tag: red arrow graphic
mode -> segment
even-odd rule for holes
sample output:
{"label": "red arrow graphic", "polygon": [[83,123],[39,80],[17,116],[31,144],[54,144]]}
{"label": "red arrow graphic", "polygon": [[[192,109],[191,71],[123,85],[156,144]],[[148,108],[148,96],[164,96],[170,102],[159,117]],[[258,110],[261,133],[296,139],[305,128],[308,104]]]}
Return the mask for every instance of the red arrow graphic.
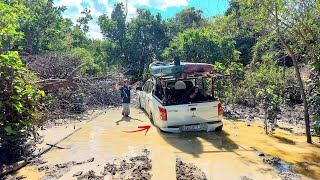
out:
{"label": "red arrow graphic", "polygon": [[134,132],[138,132],[146,130],[145,135],[145,137],[147,133],[151,126],[149,125],[145,126],[139,126],[137,127],[141,129],[133,131],[122,131],[125,132],[130,133]]}

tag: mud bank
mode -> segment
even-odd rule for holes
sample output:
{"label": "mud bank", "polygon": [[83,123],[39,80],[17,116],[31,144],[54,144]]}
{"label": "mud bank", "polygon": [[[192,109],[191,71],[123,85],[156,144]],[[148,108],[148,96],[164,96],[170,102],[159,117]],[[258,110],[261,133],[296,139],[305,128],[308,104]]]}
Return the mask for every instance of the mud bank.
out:
{"label": "mud bank", "polygon": [[[261,106],[250,107],[238,104],[229,104],[224,106],[223,114],[225,118],[236,119],[243,119],[251,121],[255,119],[264,119],[265,117],[265,112],[263,107]],[[281,106],[281,111],[278,115],[277,117],[279,121],[297,126],[302,127],[304,126],[303,113],[303,106],[301,105],[296,105],[292,106],[284,105],[286,106]]]}

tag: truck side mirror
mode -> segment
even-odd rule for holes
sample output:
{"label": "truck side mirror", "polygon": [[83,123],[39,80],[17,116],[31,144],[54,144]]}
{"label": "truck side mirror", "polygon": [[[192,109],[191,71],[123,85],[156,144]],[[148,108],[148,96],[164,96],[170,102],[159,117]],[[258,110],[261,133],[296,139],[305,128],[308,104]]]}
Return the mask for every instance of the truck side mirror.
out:
{"label": "truck side mirror", "polygon": [[138,91],[142,91],[142,87],[140,86],[138,87],[136,87],[137,92]]}

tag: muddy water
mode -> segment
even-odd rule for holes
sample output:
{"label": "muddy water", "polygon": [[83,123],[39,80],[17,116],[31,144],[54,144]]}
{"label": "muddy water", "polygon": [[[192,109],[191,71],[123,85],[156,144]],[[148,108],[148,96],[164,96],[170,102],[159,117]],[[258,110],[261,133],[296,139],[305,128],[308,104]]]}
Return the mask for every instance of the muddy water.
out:
{"label": "muddy water", "polygon": [[[226,121],[230,128],[226,128],[225,130],[230,132],[232,131],[233,136],[230,138],[235,142],[244,146],[249,146],[254,147],[260,151],[278,157],[284,161],[292,165],[295,171],[313,179],[320,179],[320,145],[317,137],[313,137],[314,144],[310,144],[306,143],[306,137],[292,134],[287,131],[282,130],[278,128],[273,135],[269,136],[265,135],[263,131],[261,122],[257,122],[252,125],[248,127],[247,123],[241,122],[232,125],[231,121]],[[296,129],[297,131],[301,131],[301,129]],[[280,125],[284,126],[283,124]]]}
{"label": "muddy water", "polygon": [[44,172],[39,172],[37,171],[37,167],[31,166],[27,166],[27,167],[20,169],[17,174],[19,176],[21,175],[26,176],[26,179],[38,179],[42,178],[45,174]]}
{"label": "muddy water", "polygon": [[[146,125],[150,125],[149,119],[140,110],[132,109],[132,119],[121,119],[121,115],[120,110],[110,110],[95,119],[87,124],[79,131],[58,145],[67,149],[53,149],[44,155],[44,160],[51,164],[63,163],[69,161],[84,161],[92,157],[95,157],[95,162],[72,167],[70,172],[66,173],[61,179],[72,179],[72,175],[79,171],[84,171],[95,170],[96,174],[100,174],[106,162],[111,162],[116,158],[120,158],[137,155],[146,146],[151,152],[152,166],[152,179],[176,179],[175,164],[177,155],[187,162],[193,163],[201,169],[206,175],[208,179],[239,179],[243,176],[254,179],[280,179],[274,168],[269,165],[262,162],[262,158],[258,156],[252,147],[269,154],[277,156],[290,163],[294,163],[294,167],[297,171],[305,174],[312,178],[320,177],[320,171],[319,164],[320,160],[319,153],[319,145],[309,145],[305,143],[304,137],[291,135],[282,131],[277,132],[273,137],[264,135],[258,123],[253,124],[249,127],[244,123],[240,122],[234,123],[225,120],[224,131],[217,133],[197,133],[169,134],[161,133],[156,127],[151,127],[146,137],[143,132],[133,133],[126,133],[122,131],[137,130],[137,126]],[[21,169],[20,174],[26,175],[31,170],[27,169]]]}

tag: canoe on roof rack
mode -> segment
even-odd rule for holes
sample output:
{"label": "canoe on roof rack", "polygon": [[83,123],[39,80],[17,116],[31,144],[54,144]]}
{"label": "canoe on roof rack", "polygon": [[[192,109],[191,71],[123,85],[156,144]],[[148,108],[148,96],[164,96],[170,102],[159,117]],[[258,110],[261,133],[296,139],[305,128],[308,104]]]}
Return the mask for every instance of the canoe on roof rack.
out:
{"label": "canoe on roof rack", "polygon": [[202,63],[198,63],[182,62],[181,64],[177,65],[176,65],[173,63],[156,61],[156,62],[151,63],[149,67],[150,71],[150,73],[154,76],[158,77],[165,76],[177,76],[183,73],[186,74],[198,73],[207,72],[212,72],[214,67],[212,64]]}
{"label": "canoe on roof rack", "polygon": [[176,75],[182,73],[184,69],[184,65],[174,65],[174,63],[169,63],[156,61],[156,62],[151,63],[149,67],[150,71],[150,73],[154,76],[160,77],[161,76],[165,76]]}
{"label": "canoe on roof rack", "polygon": [[214,66],[212,64],[204,63],[195,63],[183,62],[180,64],[184,65],[184,71],[182,72],[186,73],[203,72],[209,72],[213,71]]}

